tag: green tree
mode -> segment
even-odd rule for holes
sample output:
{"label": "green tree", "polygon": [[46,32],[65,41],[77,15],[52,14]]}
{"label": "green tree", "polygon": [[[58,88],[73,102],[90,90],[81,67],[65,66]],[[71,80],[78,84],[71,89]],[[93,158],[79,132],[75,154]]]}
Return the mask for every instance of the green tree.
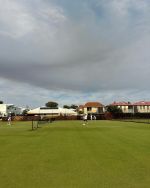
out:
{"label": "green tree", "polygon": [[78,111],[78,114],[81,115],[85,112],[82,111]]}
{"label": "green tree", "polygon": [[109,112],[113,115],[115,115],[121,113],[122,113],[122,111],[119,107],[115,106],[111,106],[111,105],[107,107],[107,112]]}
{"label": "green tree", "polygon": [[3,104],[3,101],[0,101],[0,104]]}
{"label": "green tree", "polygon": [[75,109],[79,108],[78,107],[77,105],[73,104],[70,106],[70,108]]}
{"label": "green tree", "polygon": [[70,106],[66,105],[64,105],[63,108],[70,109]]}
{"label": "green tree", "polygon": [[46,103],[45,106],[51,108],[58,108],[58,103],[56,102],[50,101]]}

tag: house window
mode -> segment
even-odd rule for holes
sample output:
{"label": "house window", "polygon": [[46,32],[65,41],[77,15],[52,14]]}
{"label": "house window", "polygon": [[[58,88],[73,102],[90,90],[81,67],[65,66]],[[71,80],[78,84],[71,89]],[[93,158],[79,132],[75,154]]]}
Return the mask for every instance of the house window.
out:
{"label": "house window", "polygon": [[99,113],[103,113],[103,107],[99,107],[97,111]]}
{"label": "house window", "polygon": [[91,111],[92,109],[92,107],[87,107],[87,111]]}

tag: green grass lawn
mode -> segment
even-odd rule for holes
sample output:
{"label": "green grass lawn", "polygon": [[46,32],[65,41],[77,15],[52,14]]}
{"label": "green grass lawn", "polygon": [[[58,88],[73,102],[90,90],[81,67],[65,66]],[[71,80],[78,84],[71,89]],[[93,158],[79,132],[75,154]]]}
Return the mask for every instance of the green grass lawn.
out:
{"label": "green grass lawn", "polygon": [[43,125],[37,130],[31,132],[31,122],[14,122],[11,127],[4,122],[0,122],[0,188],[150,188],[150,124],[138,124],[130,122],[104,121],[89,121],[88,126],[83,126],[81,121],[59,121]]}

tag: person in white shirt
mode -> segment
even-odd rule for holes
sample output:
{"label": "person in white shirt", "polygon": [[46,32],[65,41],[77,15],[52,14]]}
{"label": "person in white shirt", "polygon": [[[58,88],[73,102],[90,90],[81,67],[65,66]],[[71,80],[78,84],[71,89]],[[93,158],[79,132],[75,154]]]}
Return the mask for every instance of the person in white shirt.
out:
{"label": "person in white shirt", "polygon": [[11,116],[9,116],[8,119],[8,125],[11,125]]}
{"label": "person in white shirt", "polygon": [[90,118],[92,121],[93,119],[93,117],[91,113]]}
{"label": "person in white shirt", "polygon": [[84,121],[83,125],[87,124],[87,114],[84,114],[83,117],[83,121]]}

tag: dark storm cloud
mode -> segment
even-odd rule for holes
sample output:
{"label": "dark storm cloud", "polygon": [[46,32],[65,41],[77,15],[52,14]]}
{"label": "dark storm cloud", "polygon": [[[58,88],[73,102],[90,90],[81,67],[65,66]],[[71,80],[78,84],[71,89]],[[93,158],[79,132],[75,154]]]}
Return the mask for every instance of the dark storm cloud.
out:
{"label": "dark storm cloud", "polygon": [[[13,1],[8,0],[4,3],[0,0],[0,55],[0,77],[18,82],[26,83],[43,88],[52,90],[59,89],[63,89],[89,92],[102,90],[104,91],[128,89],[147,89],[148,85],[147,80],[150,74],[150,54],[149,56],[150,39],[149,35],[150,31],[149,22],[150,14],[149,8],[150,3],[147,1],[132,0],[132,1],[125,0],[121,1],[116,0],[110,1],[91,1],[82,3],[78,0],[75,5],[82,5],[79,16],[76,8],[71,17],[71,10],[68,14],[69,5],[56,3],[53,1]],[[75,11],[78,19],[75,19]]]}

